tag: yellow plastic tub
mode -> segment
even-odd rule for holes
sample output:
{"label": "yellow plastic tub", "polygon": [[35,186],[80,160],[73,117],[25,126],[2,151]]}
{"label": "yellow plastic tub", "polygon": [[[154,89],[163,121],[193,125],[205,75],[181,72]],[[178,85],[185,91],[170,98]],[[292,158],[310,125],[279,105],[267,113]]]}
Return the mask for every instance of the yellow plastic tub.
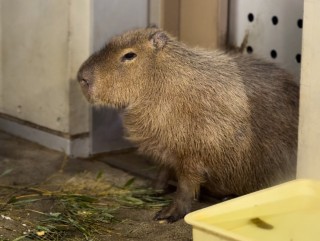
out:
{"label": "yellow plastic tub", "polygon": [[200,241],[268,241],[320,241],[320,181],[302,180],[296,180],[253,193],[218,204],[190,213],[185,217],[185,221],[189,224],[193,225],[193,241]]}

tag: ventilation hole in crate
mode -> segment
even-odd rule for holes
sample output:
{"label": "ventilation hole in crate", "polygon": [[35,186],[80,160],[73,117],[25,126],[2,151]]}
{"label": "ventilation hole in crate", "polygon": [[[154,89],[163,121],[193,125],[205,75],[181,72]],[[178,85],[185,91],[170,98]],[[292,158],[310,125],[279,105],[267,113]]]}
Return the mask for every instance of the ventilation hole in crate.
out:
{"label": "ventilation hole in crate", "polygon": [[248,54],[254,53],[253,52],[253,48],[251,46],[247,46],[246,50]]}
{"label": "ventilation hole in crate", "polygon": [[303,26],[303,20],[302,19],[298,19],[297,24],[299,28],[302,28]]}
{"label": "ventilation hole in crate", "polygon": [[277,58],[277,54],[276,50],[271,50],[270,54],[273,59]]}
{"label": "ventilation hole in crate", "polygon": [[272,20],[273,25],[277,25],[278,23],[278,17],[276,16],[274,16],[273,15]]}
{"label": "ventilation hole in crate", "polygon": [[297,54],[296,57],[296,59],[297,63],[301,63],[301,54]]}
{"label": "ventilation hole in crate", "polygon": [[249,22],[253,22],[254,18],[254,16],[251,12],[250,14],[249,12],[248,17]]}

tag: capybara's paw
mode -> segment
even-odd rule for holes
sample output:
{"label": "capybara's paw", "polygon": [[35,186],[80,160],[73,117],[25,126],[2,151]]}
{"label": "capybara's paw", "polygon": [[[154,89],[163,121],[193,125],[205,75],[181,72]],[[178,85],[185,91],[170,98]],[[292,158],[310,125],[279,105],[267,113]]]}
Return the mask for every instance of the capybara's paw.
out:
{"label": "capybara's paw", "polygon": [[187,209],[182,207],[178,207],[178,205],[174,204],[172,204],[167,207],[164,207],[163,209],[156,213],[155,217],[154,215],[154,220],[164,220],[168,222],[168,223],[172,223],[184,217],[189,211],[187,211]]}

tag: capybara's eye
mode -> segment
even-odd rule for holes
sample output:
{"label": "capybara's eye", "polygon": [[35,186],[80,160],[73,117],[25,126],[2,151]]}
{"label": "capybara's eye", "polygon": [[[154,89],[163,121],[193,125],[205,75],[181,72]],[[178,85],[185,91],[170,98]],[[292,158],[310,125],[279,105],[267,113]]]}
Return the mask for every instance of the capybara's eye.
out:
{"label": "capybara's eye", "polygon": [[133,52],[129,52],[127,53],[126,54],[122,56],[121,60],[124,62],[125,61],[129,61],[134,59],[134,58],[138,55]]}

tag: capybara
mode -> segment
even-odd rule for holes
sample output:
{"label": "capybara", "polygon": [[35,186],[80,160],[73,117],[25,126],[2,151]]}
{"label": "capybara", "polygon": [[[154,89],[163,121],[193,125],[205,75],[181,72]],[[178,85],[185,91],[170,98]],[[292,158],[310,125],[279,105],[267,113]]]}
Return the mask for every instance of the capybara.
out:
{"label": "capybara", "polygon": [[174,173],[177,180],[177,189],[172,203],[156,214],[155,220],[177,221],[190,211],[192,201],[198,193],[201,185],[213,195],[219,197],[231,195],[242,195],[295,178],[297,145],[298,108],[299,88],[289,73],[273,64],[250,56],[237,53],[228,53],[222,50],[208,51],[197,48],[191,48],[180,42],[164,31],[156,28],[149,28],[130,31],[114,38],[103,48],[84,62],[78,73],[78,80],[87,99],[95,105],[101,105],[121,109],[127,138],[137,145],[140,152],[150,157],[166,170]]}

